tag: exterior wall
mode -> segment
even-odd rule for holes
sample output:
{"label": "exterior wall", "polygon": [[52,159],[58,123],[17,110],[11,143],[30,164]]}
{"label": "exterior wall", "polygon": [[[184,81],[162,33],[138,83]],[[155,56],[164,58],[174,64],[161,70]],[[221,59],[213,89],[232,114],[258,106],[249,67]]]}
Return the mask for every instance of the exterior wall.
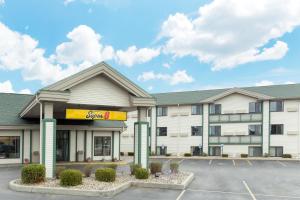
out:
{"label": "exterior wall", "polygon": [[210,124],[210,126],[221,126],[221,136],[230,136],[239,135],[243,136],[248,135],[248,126],[251,125],[260,125],[263,123],[259,122],[253,122],[251,123],[230,123]]}
{"label": "exterior wall", "polygon": [[284,111],[282,112],[271,112],[270,115],[270,124],[283,124],[283,135],[270,135],[270,146],[282,146],[283,148],[283,153],[292,154],[293,157],[299,157],[300,155],[300,140],[299,136],[300,130],[300,116],[299,109],[300,103],[299,101],[285,100],[284,103]]}
{"label": "exterior wall", "polygon": [[191,152],[191,146],[197,146],[202,145],[202,136],[191,136],[191,126],[202,126],[202,115],[191,115],[191,105],[186,105],[182,106],[168,106],[168,115],[166,116],[157,117],[157,127],[167,127],[167,136],[157,136],[157,146],[163,146],[167,147],[167,152],[172,154],[177,155]]}
{"label": "exterior wall", "polygon": [[39,157],[40,153],[40,137],[39,130],[33,130],[32,133],[32,162],[35,163],[39,163],[40,155]]}
{"label": "exterior wall", "polygon": [[103,105],[123,107],[129,107],[129,99],[130,95],[123,89],[118,86],[107,78],[101,75],[86,81],[70,89],[71,93],[70,94],[70,99],[68,103],[80,104],[99,105]]}
{"label": "exterior wall", "polygon": [[132,111],[134,112],[129,112],[127,115],[127,121],[125,122],[127,127],[127,129],[123,132],[121,134],[121,148],[120,152],[128,153],[129,152],[133,152],[134,150],[134,123],[137,122],[138,116],[137,111]]}

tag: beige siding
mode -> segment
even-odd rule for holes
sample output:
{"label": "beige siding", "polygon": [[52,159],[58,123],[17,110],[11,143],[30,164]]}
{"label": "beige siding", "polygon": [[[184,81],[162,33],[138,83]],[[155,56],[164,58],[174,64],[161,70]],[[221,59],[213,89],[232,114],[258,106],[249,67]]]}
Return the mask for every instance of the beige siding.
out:
{"label": "beige siding", "polygon": [[78,104],[103,105],[111,106],[126,107],[130,106],[129,100],[129,96],[128,92],[124,89],[120,87],[107,78],[103,76],[98,76],[86,81],[78,85],[71,88],[70,91],[71,91],[69,103]]}

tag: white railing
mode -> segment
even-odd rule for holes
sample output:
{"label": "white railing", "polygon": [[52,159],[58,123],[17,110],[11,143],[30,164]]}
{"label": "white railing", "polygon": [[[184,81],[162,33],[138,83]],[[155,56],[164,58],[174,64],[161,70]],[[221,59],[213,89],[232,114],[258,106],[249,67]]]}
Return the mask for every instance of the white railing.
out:
{"label": "white railing", "polygon": [[247,135],[245,136],[209,136],[209,143],[212,144],[261,144],[262,142],[262,136],[254,136]]}
{"label": "white railing", "polygon": [[262,114],[260,113],[247,113],[243,114],[229,114],[211,115],[209,117],[209,122],[212,123],[219,123],[236,122],[257,122],[262,121]]}

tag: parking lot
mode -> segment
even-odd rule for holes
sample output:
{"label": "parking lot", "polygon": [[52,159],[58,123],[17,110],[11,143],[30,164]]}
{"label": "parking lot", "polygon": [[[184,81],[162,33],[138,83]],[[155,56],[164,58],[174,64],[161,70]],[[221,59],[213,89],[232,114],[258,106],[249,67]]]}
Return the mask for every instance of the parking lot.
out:
{"label": "parking lot", "polygon": [[[232,200],[237,199],[264,199],[268,200],[281,199],[300,199],[300,162],[283,160],[278,161],[256,160],[236,160],[232,159],[224,160],[219,159],[195,160],[176,159],[180,164],[181,170],[194,172],[195,176],[194,180],[187,189],[182,191],[157,189],[137,188],[133,187],[118,195],[114,199],[118,200],[125,199],[132,200],[145,199],[171,199],[175,200],[200,199],[228,199]],[[22,193],[10,191],[7,186],[8,182],[13,179],[19,177],[20,169],[16,167],[14,168],[0,168],[0,199],[14,200],[21,199],[27,200],[32,199],[70,199],[74,200],[81,199],[100,199],[75,196],[48,195],[38,194]],[[158,159],[167,165],[175,159]]]}

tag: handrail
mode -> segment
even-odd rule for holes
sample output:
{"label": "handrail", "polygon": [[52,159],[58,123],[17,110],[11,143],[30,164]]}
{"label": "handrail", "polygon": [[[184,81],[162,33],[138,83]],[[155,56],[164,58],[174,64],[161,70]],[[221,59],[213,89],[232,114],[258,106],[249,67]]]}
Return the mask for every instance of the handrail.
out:
{"label": "handrail", "polygon": [[212,144],[261,144],[262,140],[262,136],[260,135],[247,135],[243,136],[209,136],[209,143]]}

